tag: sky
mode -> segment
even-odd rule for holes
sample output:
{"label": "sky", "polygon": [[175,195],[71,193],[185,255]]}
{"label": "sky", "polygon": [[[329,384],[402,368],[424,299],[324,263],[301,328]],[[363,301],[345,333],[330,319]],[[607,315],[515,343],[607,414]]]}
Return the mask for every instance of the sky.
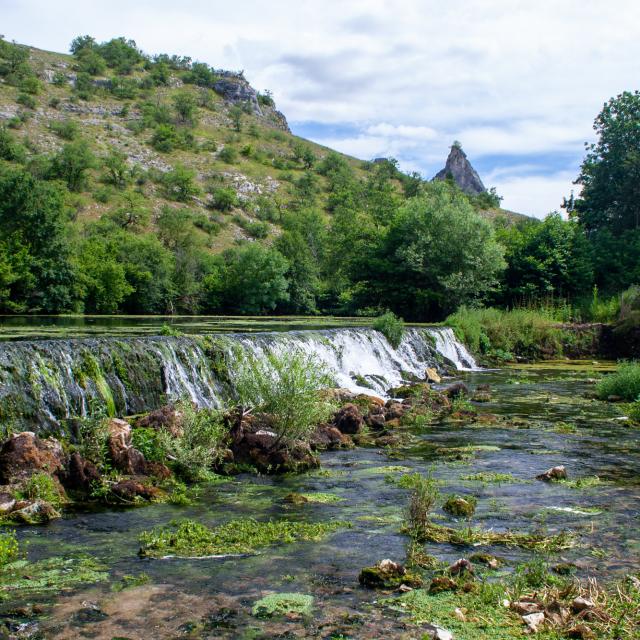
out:
{"label": "sky", "polygon": [[100,41],[121,35],[135,40],[146,53],[177,53],[224,69],[242,70],[255,88],[272,90],[278,107],[285,114],[294,133],[363,159],[394,156],[404,171],[416,171],[429,179],[442,167],[454,139],[459,141],[487,187],[496,187],[505,208],[541,217],[559,208],[563,197],[570,195],[584,152],[584,143],[594,139],[593,122],[605,101],[625,90],[637,89],[640,66],[640,2],[633,0],[279,0],[262,1],[130,0],[91,1],[57,0],[0,0],[0,32],[8,39],[54,51],[66,51],[75,35],[90,34]]}

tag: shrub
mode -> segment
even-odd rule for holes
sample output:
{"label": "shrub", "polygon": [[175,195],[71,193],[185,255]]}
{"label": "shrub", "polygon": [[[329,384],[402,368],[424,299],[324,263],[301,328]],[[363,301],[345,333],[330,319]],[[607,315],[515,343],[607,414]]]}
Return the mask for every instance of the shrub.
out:
{"label": "shrub", "polygon": [[0,159],[16,162],[23,162],[26,158],[25,151],[22,145],[15,140],[13,135],[4,127],[0,127]]}
{"label": "shrub", "polygon": [[404,323],[402,318],[397,317],[393,312],[389,311],[374,320],[373,324],[373,328],[383,334],[387,340],[394,348],[398,348],[404,334]]}
{"label": "shrub", "polygon": [[232,146],[226,145],[219,153],[217,157],[226,163],[231,164],[237,161],[237,151]]}
{"label": "shrub", "polygon": [[228,211],[239,204],[236,193],[234,189],[230,187],[220,187],[214,189],[211,194],[212,196],[211,205],[216,209],[223,211]]}
{"label": "shrub", "polygon": [[58,121],[51,121],[48,128],[61,138],[70,141],[74,140],[79,135],[79,127],[76,121],[70,120],[62,120]]}
{"label": "shrub", "polygon": [[596,390],[598,398],[605,400],[610,396],[617,396],[624,400],[631,402],[636,401],[640,395],[640,362],[633,362],[619,363],[617,371],[604,377],[597,385]]}
{"label": "shrub", "polygon": [[16,99],[17,103],[27,108],[31,109],[35,109],[37,105],[37,101],[32,95],[25,93],[19,93]]}
{"label": "shrub", "polygon": [[33,500],[41,500],[50,504],[55,507],[59,507],[65,502],[64,497],[59,487],[51,476],[43,472],[39,472],[33,474],[24,484],[19,492],[24,499]]}
{"label": "shrub", "polygon": [[177,408],[182,415],[182,433],[177,437],[172,436],[168,431],[159,431],[157,439],[157,451],[164,451],[166,456],[172,461],[172,465],[177,474],[187,481],[202,481],[208,479],[211,475],[211,468],[219,459],[224,449],[223,444],[227,431],[223,421],[222,414],[218,411],[210,409],[197,410],[189,400],[178,403]]}
{"label": "shrub", "polygon": [[198,194],[200,190],[194,181],[196,172],[181,165],[177,165],[173,170],[168,172],[163,175],[162,180],[166,195],[171,199],[182,202],[188,201],[192,197]]}
{"label": "shrub", "polygon": [[280,353],[271,353],[259,358],[249,354],[243,354],[237,357],[237,364],[233,381],[240,406],[252,408],[270,417],[278,437],[273,447],[289,447],[296,441],[306,439],[315,427],[330,416],[335,407],[318,392],[322,389],[331,386],[332,380],[325,368],[314,356],[299,350],[293,350]]}

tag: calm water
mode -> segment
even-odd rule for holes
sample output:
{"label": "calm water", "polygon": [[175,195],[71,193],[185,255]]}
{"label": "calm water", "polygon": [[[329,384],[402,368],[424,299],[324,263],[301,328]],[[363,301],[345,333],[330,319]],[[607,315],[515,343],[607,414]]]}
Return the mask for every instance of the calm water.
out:
{"label": "calm water", "polygon": [[[497,530],[558,532],[567,528],[579,535],[579,546],[552,559],[576,562],[581,576],[594,575],[603,580],[640,569],[640,444],[637,432],[620,424],[620,407],[585,399],[591,366],[578,373],[561,369],[509,370],[468,374],[467,384],[490,383],[495,401],[481,406],[480,411],[510,417],[513,426],[464,425],[451,424],[425,429],[408,448],[392,456],[373,448],[322,454],[323,471],[282,478],[243,476],[206,489],[194,507],[155,505],[144,508],[73,515],[44,527],[19,529],[20,540],[28,542],[31,559],[63,553],[87,552],[109,564],[111,581],[58,597],[41,627],[46,638],[278,638],[412,638],[421,636],[399,617],[375,605],[378,595],[357,586],[358,571],[385,558],[404,560],[407,540],[399,531],[409,493],[388,480],[402,472],[385,469],[389,464],[423,472],[432,468],[443,493],[474,494],[479,504],[472,524]],[[335,533],[322,542],[280,546],[246,558],[143,560],[137,557],[139,533],[177,517],[189,517],[211,526],[242,516],[317,521],[336,519],[352,521],[353,528]],[[251,606],[261,597],[272,592],[296,592],[314,595],[316,603],[312,620],[265,621],[251,617]],[[535,475],[558,463],[566,465],[570,479],[598,475],[603,483],[585,490],[534,481]],[[328,492],[341,496],[341,503],[289,505],[282,500],[289,491]],[[437,447],[490,446],[498,450],[480,451],[467,460],[446,462],[436,451]],[[495,485],[464,480],[465,476],[480,472],[508,472],[523,482]],[[114,594],[109,586],[126,574],[135,575],[143,572],[151,576],[148,584]],[[426,551],[449,562],[475,550],[443,544],[426,544]],[[506,560],[509,566],[531,558],[531,552],[497,546],[481,548]],[[77,613],[96,605],[102,619],[91,621]],[[437,509],[438,523],[465,526]]]}

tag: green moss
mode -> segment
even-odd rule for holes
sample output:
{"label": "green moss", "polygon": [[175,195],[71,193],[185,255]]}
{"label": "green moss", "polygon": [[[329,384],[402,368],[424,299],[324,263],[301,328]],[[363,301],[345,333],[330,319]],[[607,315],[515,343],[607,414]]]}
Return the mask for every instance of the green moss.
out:
{"label": "green moss", "polygon": [[317,492],[315,493],[290,493],[285,497],[285,501],[295,504],[313,503],[328,504],[339,502],[343,500],[340,496],[330,493]]}
{"label": "green moss", "polygon": [[456,517],[471,517],[475,511],[477,503],[475,496],[466,496],[452,495],[448,497],[443,506],[444,511]]}
{"label": "green moss", "polygon": [[262,548],[277,544],[286,544],[298,541],[317,541],[339,528],[351,527],[349,523],[341,521],[325,523],[310,523],[283,521],[260,522],[250,518],[230,521],[213,529],[192,520],[173,521],[169,526],[159,527],[149,532],[143,532],[140,538],[141,543],[140,556],[159,557],[167,555],[176,555],[190,557],[199,557],[203,556],[252,553]]}
{"label": "green moss", "polygon": [[463,480],[474,482],[479,482],[487,484],[521,483],[526,481],[515,478],[512,474],[508,473],[479,472],[474,474],[469,474],[462,477]]}
{"label": "green moss", "polygon": [[314,603],[314,598],[310,595],[295,593],[280,593],[269,595],[257,601],[252,609],[252,614],[257,617],[268,618],[290,614],[292,613],[307,616],[311,614]]}
{"label": "green moss", "polygon": [[108,576],[106,567],[89,557],[77,558],[54,558],[33,562],[25,560],[18,560],[4,566],[0,571],[0,600],[17,599],[41,593],[58,593],[81,584],[98,582],[106,580]]}

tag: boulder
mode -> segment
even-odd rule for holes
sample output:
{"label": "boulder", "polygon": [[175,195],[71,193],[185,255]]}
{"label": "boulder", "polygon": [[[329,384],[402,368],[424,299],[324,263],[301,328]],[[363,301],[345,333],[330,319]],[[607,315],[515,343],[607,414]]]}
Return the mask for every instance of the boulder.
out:
{"label": "boulder", "polygon": [[433,578],[429,587],[429,594],[435,594],[440,593],[446,591],[455,591],[458,585],[452,578],[445,576],[437,576]]}
{"label": "boulder", "polygon": [[0,494],[0,516],[1,516],[13,510],[16,504],[16,501],[11,492],[3,491]]}
{"label": "boulder", "polygon": [[457,576],[466,574],[473,575],[474,573],[474,569],[472,564],[469,560],[464,558],[460,558],[446,569],[451,576]]}
{"label": "boulder", "polygon": [[549,469],[543,473],[536,476],[536,479],[547,482],[558,481],[558,480],[567,479],[567,474],[565,466],[561,465]]}
{"label": "boulder", "polygon": [[386,427],[386,422],[384,414],[369,413],[364,419],[366,424],[374,431],[383,431]]}
{"label": "boulder", "polygon": [[436,369],[429,366],[425,371],[425,377],[428,382],[433,383],[439,384],[441,382],[441,378]]}
{"label": "boulder", "polygon": [[485,192],[486,190],[479,176],[467,158],[459,143],[455,142],[452,146],[444,168],[437,173],[433,180],[446,180],[451,178],[463,192],[469,195],[478,195]]}
{"label": "boulder", "polygon": [[6,516],[11,522],[18,524],[43,524],[55,519],[60,518],[61,514],[49,503],[41,500],[33,501],[21,501],[16,503],[13,510]]}
{"label": "boulder", "polygon": [[311,449],[315,451],[322,450],[331,450],[347,448],[351,448],[354,446],[351,438],[347,435],[343,434],[340,430],[333,426],[328,424],[319,424],[310,437],[310,443]]}
{"label": "boulder", "polygon": [[450,497],[449,497],[443,506],[443,510],[452,515],[458,517],[470,517],[474,514],[476,506],[475,499],[468,499],[455,495]]}
{"label": "boulder", "polygon": [[121,472],[130,475],[146,474],[146,462],[143,454],[132,446],[131,441],[131,427],[128,422],[115,418],[111,418],[108,424],[108,447],[111,458],[116,469]]}
{"label": "boulder", "polygon": [[398,419],[402,418],[405,412],[405,408],[403,404],[393,400],[389,400],[386,404],[384,413],[386,421]]}
{"label": "boulder", "polygon": [[350,435],[359,433],[364,423],[363,417],[357,405],[350,403],[348,403],[341,408],[335,415],[333,421],[334,426],[342,433]]}
{"label": "boulder", "polygon": [[64,454],[61,444],[53,438],[41,439],[32,432],[22,432],[13,436],[6,441],[0,450],[0,484],[7,484],[16,483],[27,479],[36,472],[43,472],[53,475],[60,471],[64,465]]}
{"label": "boulder", "polygon": [[127,479],[118,482],[111,486],[111,490],[112,494],[126,502],[133,502],[137,496],[149,501],[159,497],[162,493],[158,488],[146,485],[139,481],[134,479]]}
{"label": "boulder", "polygon": [[469,390],[467,385],[462,382],[457,382],[444,389],[443,392],[447,397],[451,399],[455,399],[460,397],[469,396]]}
{"label": "boulder", "polygon": [[359,581],[362,586],[373,589],[394,589],[404,585],[411,587],[419,587],[423,584],[421,577],[408,571],[404,566],[389,559],[386,559],[381,561],[375,566],[362,569],[359,576]]}
{"label": "boulder", "polygon": [[79,453],[75,452],[71,456],[64,472],[60,474],[60,479],[63,485],[67,490],[80,492],[86,494],[90,493],[94,484],[100,482],[101,476],[95,464],[83,458]]}
{"label": "boulder", "polygon": [[146,428],[151,428],[157,430],[165,430],[175,437],[181,437],[183,429],[183,413],[177,409],[174,405],[166,405],[158,409],[153,411],[137,419],[135,423],[135,427]]}
{"label": "boulder", "polygon": [[542,612],[538,612],[532,613],[522,616],[522,620],[527,626],[529,632],[534,633],[538,632],[545,621],[545,614]]}

